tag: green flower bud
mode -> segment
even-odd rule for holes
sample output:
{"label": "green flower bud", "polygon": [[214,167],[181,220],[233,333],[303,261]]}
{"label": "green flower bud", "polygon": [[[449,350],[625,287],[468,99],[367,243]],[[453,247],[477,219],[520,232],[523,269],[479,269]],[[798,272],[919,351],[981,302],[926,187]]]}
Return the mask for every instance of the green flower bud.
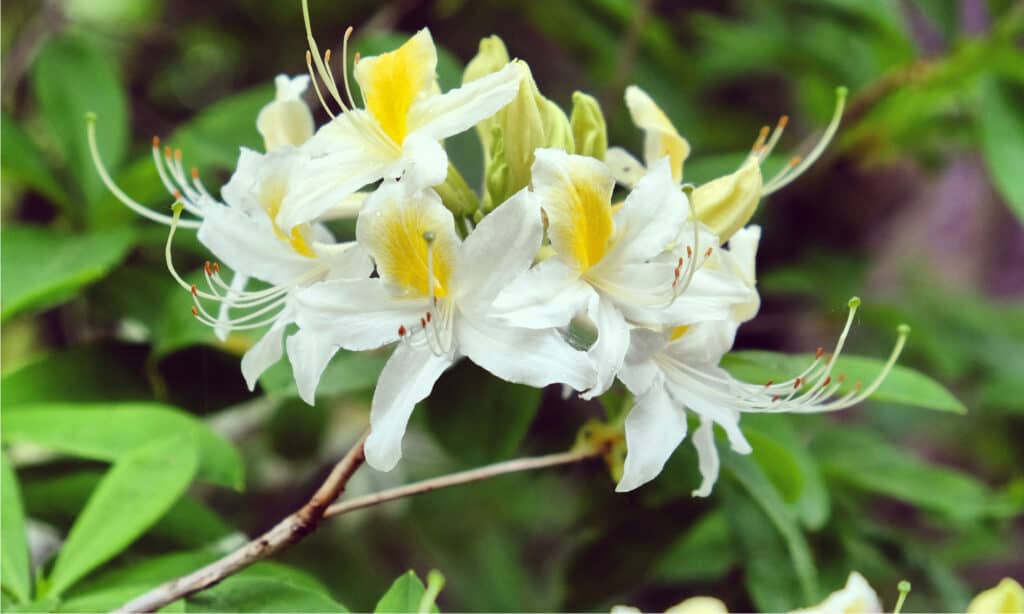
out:
{"label": "green flower bud", "polygon": [[607,148],[607,134],[606,123],[599,104],[595,98],[582,92],[576,91],[573,95],[573,104],[570,119],[576,154],[590,156],[603,161]]}

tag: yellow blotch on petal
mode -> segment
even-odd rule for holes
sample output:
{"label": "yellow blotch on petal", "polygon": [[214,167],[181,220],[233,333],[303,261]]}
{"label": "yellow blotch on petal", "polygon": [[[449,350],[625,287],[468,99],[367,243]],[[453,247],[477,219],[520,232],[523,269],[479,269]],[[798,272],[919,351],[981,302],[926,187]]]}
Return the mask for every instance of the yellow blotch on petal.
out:
{"label": "yellow blotch on petal", "polygon": [[649,166],[668,155],[673,181],[680,182],[683,175],[683,165],[690,153],[690,146],[687,140],[680,135],[670,120],[647,93],[635,85],[626,89],[625,99],[634,124],[645,132],[645,144],[644,151],[645,163]]}
{"label": "yellow blotch on petal", "polygon": [[284,182],[278,181],[267,181],[260,187],[259,201],[267,213],[272,225],[273,232],[277,238],[288,243],[295,252],[307,258],[315,258],[316,254],[309,245],[305,235],[309,228],[308,224],[293,227],[290,234],[286,235],[280,228],[276,221],[286,191]]}
{"label": "yellow blotch on petal", "polygon": [[680,338],[685,335],[690,328],[690,325],[684,325],[673,328],[670,336],[670,340],[674,341]]}
{"label": "yellow blotch on petal", "polygon": [[575,260],[583,273],[602,259],[609,248],[614,229],[611,206],[607,195],[599,191],[599,186],[586,181],[574,181],[567,186],[567,202],[563,203],[566,223],[552,223],[549,228],[553,241],[567,248],[570,253],[563,255]]}
{"label": "yellow blotch on petal", "polygon": [[410,109],[420,96],[432,92],[436,77],[436,50],[428,30],[424,29],[412,37],[397,50],[361,59],[356,66],[355,75],[362,89],[367,109],[376,119],[383,131],[397,144],[402,144],[409,131],[408,120]]}
{"label": "yellow blotch on petal", "polygon": [[1015,614],[1024,613],[1024,588],[1015,580],[1011,578],[1004,578],[996,587],[986,590],[974,597],[967,608],[967,614]]}
{"label": "yellow blotch on petal", "polygon": [[[453,249],[437,236],[437,230],[423,211],[412,207],[404,207],[387,210],[380,224],[378,234],[379,245],[374,254],[381,276],[418,296],[425,297],[430,295],[430,269],[432,264],[434,279],[434,295],[440,298],[448,294],[449,280],[453,262]],[[431,248],[424,237],[429,233],[436,237]]]}

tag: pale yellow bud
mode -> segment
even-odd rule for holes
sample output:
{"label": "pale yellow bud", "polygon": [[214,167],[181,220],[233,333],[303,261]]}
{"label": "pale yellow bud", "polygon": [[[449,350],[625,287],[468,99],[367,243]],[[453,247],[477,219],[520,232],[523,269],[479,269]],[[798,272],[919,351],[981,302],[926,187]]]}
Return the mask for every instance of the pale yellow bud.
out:
{"label": "pale yellow bud", "polygon": [[716,598],[703,596],[697,596],[685,600],[665,610],[665,614],[728,614],[728,609],[722,601]]}
{"label": "pale yellow bud", "polygon": [[265,150],[269,152],[288,145],[295,146],[301,145],[311,137],[314,131],[314,123],[311,111],[301,97],[309,82],[309,77],[304,74],[291,79],[286,75],[278,75],[275,80],[276,90],[275,99],[262,108],[257,118],[257,128],[264,140]]}
{"label": "pale yellow bud", "polygon": [[967,607],[967,614],[1015,614],[1024,612],[1024,588],[1015,580],[1011,578],[1004,578],[998,585],[975,596]]}
{"label": "pale yellow bud", "polygon": [[573,105],[570,118],[576,154],[589,156],[603,160],[607,149],[607,134],[606,123],[599,104],[594,97],[578,91],[573,93]]}
{"label": "pale yellow bud", "polygon": [[738,230],[747,224],[755,212],[762,193],[762,178],[759,161],[752,157],[733,173],[713,180],[694,189],[690,196],[690,201],[698,220],[708,226],[718,237],[723,244]]}

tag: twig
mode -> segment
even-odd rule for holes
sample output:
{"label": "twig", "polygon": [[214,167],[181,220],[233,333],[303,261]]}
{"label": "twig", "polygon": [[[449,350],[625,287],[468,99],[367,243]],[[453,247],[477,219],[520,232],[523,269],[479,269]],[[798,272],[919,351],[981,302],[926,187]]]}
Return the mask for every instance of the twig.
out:
{"label": "twig", "polygon": [[573,463],[600,455],[605,451],[599,448],[552,454],[543,456],[517,459],[498,463],[474,469],[446,475],[430,479],[337,503],[328,507],[323,517],[328,518],[398,499],[449,487],[487,479],[505,474]]}
{"label": "twig", "polygon": [[284,519],[267,532],[219,560],[185,576],[161,585],[123,605],[117,612],[154,612],[165,605],[209,587],[252,564],[300,540],[313,531],[324,517],[329,505],[341,494],[352,475],[365,462],[364,445],[366,437],[365,433],[352,449],[335,465],[330,474],[307,503],[301,508]]}

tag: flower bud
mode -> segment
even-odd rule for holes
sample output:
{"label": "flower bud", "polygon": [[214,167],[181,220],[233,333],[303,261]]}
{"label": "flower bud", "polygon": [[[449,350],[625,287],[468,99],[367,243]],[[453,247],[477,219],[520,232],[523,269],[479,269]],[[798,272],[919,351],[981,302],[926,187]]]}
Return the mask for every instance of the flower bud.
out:
{"label": "flower bud", "polygon": [[747,224],[755,212],[761,196],[762,188],[762,177],[758,160],[751,158],[732,174],[717,178],[694,189],[689,198],[697,219],[708,226],[719,238],[723,245],[738,230]]}
{"label": "flower bud", "polygon": [[967,607],[967,614],[999,614],[1024,611],[1024,588],[1016,581],[1010,578],[1004,578],[998,585],[975,596]]}
{"label": "flower bud", "polygon": [[573,95],[573,104],[570,119],[576,154],[589,156],[603,160],[607,149],[607,135],[606,124],[599,104],[596,99],[582,92],[576,91]]}
{"label": "flower bud", "polygon": [[275,99],[262,108],[257,118],[257,128],[264,140],[265,150],[269,152],[288,145],[299,146],[309,139],[314,131],[314,123],[311,111],[301,97],[307,88],[310,80],[309,76],[303,75],[292,78],[282,74],[275,77],[276,94]]}

